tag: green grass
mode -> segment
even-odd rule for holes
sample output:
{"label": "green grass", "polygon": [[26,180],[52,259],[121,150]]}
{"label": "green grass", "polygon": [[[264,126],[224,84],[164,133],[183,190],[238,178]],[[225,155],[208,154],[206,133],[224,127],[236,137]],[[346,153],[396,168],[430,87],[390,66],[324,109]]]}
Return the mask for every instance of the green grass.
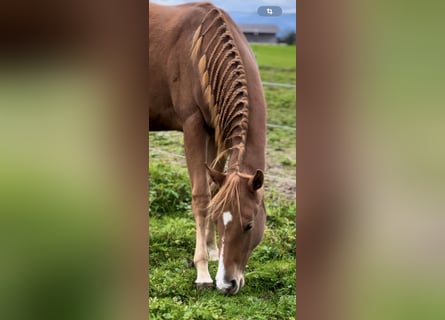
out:
{"label": "green grass", "polygon": [[[292,84],[296,84],[296,46],[273,45],[255,44],[250,44],[253,50],[259,66],[262,81],[271,82]],[[279,88],[283,92],[292,93],[295,98],[295,90]],[[275,101],[272,99],[267,99],[268,102]]]}
{"label": "green grass", "polygon": [[[295,90],[291,88],[281,88],[265,86],[265,90],[268,112],[268,123],[290,128],[268,127],[267,138],[267,166],[265,187],[266,191],[267,225],[263,240],[253,252],[245,272],[246,285],[236,296],[226,296],[214,289],[198,290],[195,286],[196,270],[190,265],[194,255],[195,232],[194,221],[190,206],[190,186],[186,168],[182,145],[183,139],[181,133],[171,132],[151,132],[150,137],[150,281],[150,299],[149,303],[150,319],[295,319],[295,179],[295,129]],[[260,63],[260,72],[263,81],[287,83],[295,83],[295,47],[254,45],[253,48]],[[218,262],[208,262],[211,275],[215,278]]]}
{"label": "green grass", "polygon": [[[190,188],[181,188],[188,184],[188,177],[185,170],[179,166],[168,169],[163,164],[152,161],[150,168],[150,197],[151,201],[150,212],[150,319],[295,319],[295,202],[282,199],[278,193],[269,193],[266,200],[267,205],[268,221],[263,241],[254,251],[246,269],[246,286],[235,296],[222,295],[216,289],[196,290],[194,283],[196,272],[191,263],[193,258],[195,234],[194,229],[194,221],[189,207]],[[214,277],[217,270],[217,262],[210,262],[209,270]],[[171,211],[160,216],[158,210],[162,204]],[[165,192],[165,187],[182,186],[174,192]]]}
{"label": "green grass", "polygon": [[296,67],[296,46],[294,45],[290,46],[286,45],[274,45],[254,44],[250,44],[255,54],[258,65],[263,66],[273,67],[280,68],[291,69]]}

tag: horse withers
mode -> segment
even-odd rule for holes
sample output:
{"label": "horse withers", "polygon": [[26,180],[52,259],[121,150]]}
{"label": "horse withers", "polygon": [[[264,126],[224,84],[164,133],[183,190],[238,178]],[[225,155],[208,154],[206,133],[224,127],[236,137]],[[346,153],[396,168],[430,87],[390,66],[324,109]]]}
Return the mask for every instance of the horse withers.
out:
{"label": "horse withers", "polygon": [[[196,240],[194,263],[197,270],[196,284],[200,287],[214,286],[208,270],[208,260],[219,260],[216,282],[217,288],[225,293],[236,294],[245,284],[244,271],[252,251],[262,239],[265,227],[266,215],[264,203],[264,182],[266,131],[266,106],[258,68],[253,54],[244,36],[230,17],[222,10],[209,3],[192,3],[175,6],[165,6],[149,3],[149,73],[151,78],[149,88],[149,125],[151,131],[178,130],[183,132],[186,160],[192,188],[192,209],[196,225]],[[220,242],[216,245],[215,228],[218,232]]]}

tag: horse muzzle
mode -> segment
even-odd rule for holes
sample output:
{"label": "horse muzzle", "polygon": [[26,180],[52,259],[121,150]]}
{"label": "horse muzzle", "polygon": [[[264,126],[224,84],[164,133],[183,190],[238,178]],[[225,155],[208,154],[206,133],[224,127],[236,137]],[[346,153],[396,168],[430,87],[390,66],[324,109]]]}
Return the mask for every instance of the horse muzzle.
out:
{"label": "horse muzzle", "polygon": [[234,294],[238,293],[240,289],[244,286],[244,277],[242,276],[237,279],[235,278],[229,281],[226,281],[225,279],[221,281],[217,280],[217,289],[226,294]]}

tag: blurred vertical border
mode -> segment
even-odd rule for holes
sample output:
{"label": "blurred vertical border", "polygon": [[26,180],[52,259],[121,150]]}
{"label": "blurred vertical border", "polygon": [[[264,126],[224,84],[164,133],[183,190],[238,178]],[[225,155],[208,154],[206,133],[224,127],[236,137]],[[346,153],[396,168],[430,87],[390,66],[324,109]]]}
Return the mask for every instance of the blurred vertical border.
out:
{"label": "blurred vertical border", "polygon": [[341,148],[345,145],[341,132],[344,125],[346,108],[345,83],[349,73],[347,52],[350,14],[346,11],[347,6],[346,1],[319,1],[297,1],[297,128],[296,132],[297,150],[297,222],[296,226],[297,256],[297,319],[337,319],[334,310],[338,309],[338,296],[333,281],[336,277],[333,273],[333,263],[338,254],[340,234],[345,222],[344,209],[345,182],[342,176]]}
{"label": "blurred vertical border", "polygon": [[297,1],[297,319],[443,319],[445,315],[444,301],[445,239],[445,156],[443,139],[445,135],[444,46],[443,38],[445,4],[435,1],[414,2],[398,1]]}
{"label": "blurred vertical border", "polygon": [[148,114],[145,96],[148,78],[147,1],[100,0],[96,1],[25,1],[2,1],[0,8],[0,319],[147,319],[148,253]]}

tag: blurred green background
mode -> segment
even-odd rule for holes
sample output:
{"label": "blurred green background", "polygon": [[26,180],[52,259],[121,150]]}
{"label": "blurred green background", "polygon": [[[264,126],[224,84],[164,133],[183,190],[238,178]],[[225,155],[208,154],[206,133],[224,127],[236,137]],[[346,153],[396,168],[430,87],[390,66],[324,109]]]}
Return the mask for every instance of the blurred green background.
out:
{"label": "blurred green background", "polygon": [[348,95],[354,122],[349,129],[352,151],[344,159],[352,163],[355,191],[351,193],[350,199],[353,204],[349,243],[352,253],[346,261],[350,274],[346,277],[352,289],[352,305],[355,310],[354,319],[445,319],[445,283],[443,275],[445,268],[445,223],[444,215],[445,175],[445,150],[444,146],[445,128],[445,63],[443,59],[445,52],[445,43],[443,39],[445,3],[437,1],[362,1],[353,13],[357,26],[353,33],[359,54],[351,58],[355,67]]}
{"label": "blurred green background", "polygon": [[117,276],[122,272],[122,265],[115,262],[122,258],[123,236],[121,216],[121,202],[112,183],[117,178],[110,173],[104,138],[105,128],[101,112],[103,101],[102,94],[94,74],[69,64],[33,62],[26,66],[14,66],[2,64],[0,74],[0,288],[0,319],[117,319],[116,289],[121,287]]}

